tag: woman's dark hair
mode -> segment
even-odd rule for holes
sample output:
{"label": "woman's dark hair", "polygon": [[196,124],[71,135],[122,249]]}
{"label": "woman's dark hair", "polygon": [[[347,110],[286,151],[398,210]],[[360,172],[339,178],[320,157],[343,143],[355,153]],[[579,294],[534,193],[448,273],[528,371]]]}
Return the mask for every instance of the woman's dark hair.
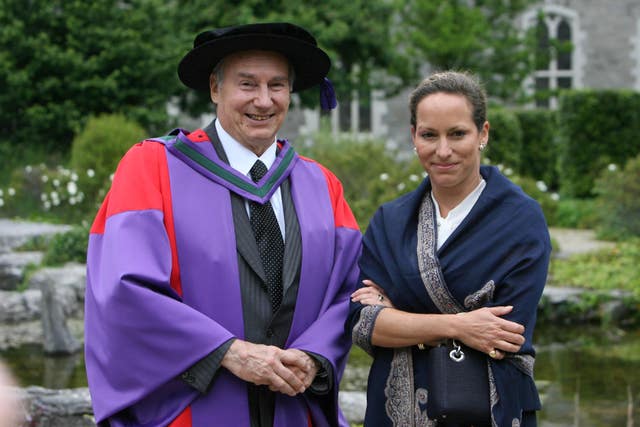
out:
{"label": "woman's dark hair", "polygon": [[445,71],[433,74],[422,81],[410,94],[409,104],[411,125],[416,127],[416,114],[417,106],[422,99],[432,94],[444,92],[445,93],[462,95],[468,100],[472,108],[472,118],[478,130],[481,130],[486,120],[487,110],[487,103],[486,94],[478,78],[474,75],[467,72]]}

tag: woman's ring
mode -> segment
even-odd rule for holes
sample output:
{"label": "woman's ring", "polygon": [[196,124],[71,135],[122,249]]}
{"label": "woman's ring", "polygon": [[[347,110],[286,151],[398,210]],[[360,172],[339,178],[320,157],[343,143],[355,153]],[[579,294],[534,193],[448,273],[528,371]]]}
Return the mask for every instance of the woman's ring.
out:
{"label": "woman's ring", "polygon": [[497,357],[497,353],[495,349],[492,350],[488,353],[490,357],[495,359]]}
{"label": "woman's ring", "polygon": [[378,301],[382,302],[384,299],[384,298],[382,294],[379,294],[378,297]]}

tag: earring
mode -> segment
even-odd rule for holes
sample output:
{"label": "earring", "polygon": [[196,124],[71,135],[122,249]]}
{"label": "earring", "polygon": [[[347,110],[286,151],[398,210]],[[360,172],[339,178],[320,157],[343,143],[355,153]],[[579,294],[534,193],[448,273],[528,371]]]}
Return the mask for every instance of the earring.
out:
{"label": "earring", "polygon": [[481,152],[486,148],[486,144],[485,143],[481,143],[479,146],[479,151],[481,151]]}

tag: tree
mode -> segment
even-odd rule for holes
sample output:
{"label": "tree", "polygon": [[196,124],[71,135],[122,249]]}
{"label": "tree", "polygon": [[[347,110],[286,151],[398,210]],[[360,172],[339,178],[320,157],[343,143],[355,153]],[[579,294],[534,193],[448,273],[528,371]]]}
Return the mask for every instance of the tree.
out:
{"label": "tree", "polygon": [[48,149],[67,152],[73,136],[90,116],[105,113],[120,112],[151,130],[166,130],[166,101],[179,87],[175,69],[179,54],[173,34],[175,25],[171,22],[171,10],[162,0],[102,0],[89,2],[81,0],[0,0],[0,129],[3,141],[10,140],[12,145],[27,144],[39,144]]}
{"label": "tree", "polygon": [[535,39],[532,32],[523,32],[515,26],[518,15],[537,2],[533,0],[452,0],[445,2],[438,0],[404,0],[398,2],[402,25],[401,37],[416,62],[429,63],[434,70],[454,69],[471,71],[479,75],[484,82],[490,95],[508,102],[517,102],[523,98],[522,82],[534,69],[532,54],[535,48]]}
{"label": "tree", "polygon": [[[192,30],[192,34],[219,26],[227,26],[242,23],[274,21],[288,21],[304,27],[316,37],[321,48],[327,51],[332,61],[332,67],[329,76],[339,94],[338,99],[354,90],[365,91],[381,89],[387,94],[393,94],[414,80],[416,76],[408,60],[392,39],[392,27],[395,21],[395,7],[391,2],[383,0],[271,0],[246,0],[236,3],[220,0],[178,0],[176,21],[182,22]],[[198,97],[197,109],[193,103],[193,95],[184,95],[182,106],[187,109],[190,104],[192,112],[205,111],[211,108],[209,98],[205,94]],[[301,93],[303,105],[318,106],[318,94],[311,90]]]}

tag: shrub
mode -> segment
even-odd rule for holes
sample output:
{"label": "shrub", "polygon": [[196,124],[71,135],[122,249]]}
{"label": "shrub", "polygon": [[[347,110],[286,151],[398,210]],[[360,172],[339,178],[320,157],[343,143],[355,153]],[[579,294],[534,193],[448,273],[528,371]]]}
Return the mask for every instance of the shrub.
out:
{"label": "shrub", "polygon": [[88,241],[89,229],[88,225],[74,226],[71,230],[64,233],[57,234],[52,238],[47,250],[44,255],[42,263],[49,266],[60,265],[70,262],[85,263],[86,261]]}
{"label": "shrub", "polygon": [[424,171],[416,156],[402,156],[400,151],[385,146],[384,141],[371,139],[360,140],[350,137],[342,137],[336,138],[328,132],[322,132],[313,136],[313,140],[295,148],[302,155],[310,157],[330,169],[341,181],[343,185],[346,199],[355,215],[360,227],[364,230],[368,224],[371,217],[382,203],[393,199],[404,193],[414,189],[425,177]]}
{"label": "shrub", "polygon": [[486,152],[486,157],[490,159],[491,163],[497,165],[503,165],[511,168],[515,170],[519,170],[522,147],[522,131],[518,120],[513,112],[505,109],[495,107],[489,110],[488,115],[488,119],[490,123],[490,134],[489,141]]}
{"label": "shrub", "polygon": [[599,224],[598,233],[603,237],[611,239],[623,239],[635,236],[640,236],[640,155],[627,162],[623,170],[611,164],[601,175],[596,183],[596,187]]}
{"label": "shrub", "polygon": [[620,90],[580,90],[562,91],[559,99],[558,122],[559,135],[560,189],[563,196],[583,198],[594,196],[594,184],[601,171],[611,163],[621,165],[628,159],[637,156],[640,150],[640,93]]}
{"label": "shrub", "polygon": [[557,155],[557,116],[556,111],[544,109],[536,109],[532,110],[522,110],[514,111],[522,129],[522,147],[518,174],[545,182],[550,189],[558,190]]}
{"label": "shrub", "polygon": [[78,184],[83,190],[89,210],[93,213],[95,205],[102,197],[101,190],[105,189],[120,159],[131,146],[145,138],[145,130],[136,123],[118,114],[112,115],[103,115],[89,119],[83,131],[75,137],[72,144],[70,164],[71,168],[78,171]]}
{"label": "shrub", "polygon": [[0,187],[0,214],[9,217],[22,217],[37,220],[42,220],[54,222],[76,222],[84,217],[84,212],[81,207],[84,200],[84,195],[78,185],[78,174],[71,170],[60,166],[54,168],[41,164],[36,166],[28,165],[13,171],[9,185],[4,190]]}
{"label": "shrub", "polygon": [[556,218],[555,226],[567,228],[592,229],[596,227],[598,221],[597,214],[596,201],[592,198],[584,199],[566,198],[564,197],[559,200]]}

